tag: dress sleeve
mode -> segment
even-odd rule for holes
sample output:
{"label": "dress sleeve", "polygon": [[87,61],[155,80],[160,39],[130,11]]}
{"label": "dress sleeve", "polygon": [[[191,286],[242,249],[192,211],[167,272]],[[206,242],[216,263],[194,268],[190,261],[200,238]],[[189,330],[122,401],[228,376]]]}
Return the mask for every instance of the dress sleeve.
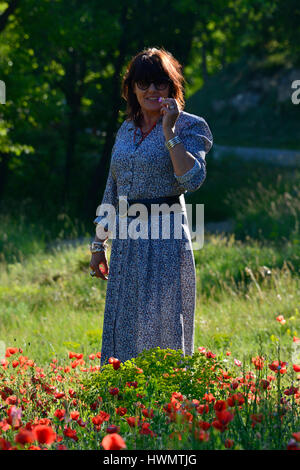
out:
{"label": "dress sleeve", "polygon": [[199,119],[190,125],[183,128],[178,134],[181,139],[186,150],[195,157],[195,162],[193,167],[184,174],[179,176],[174,173],[175,178],[183,189],[187,191],[194,191],[200,188],[206,177],[206,165],[205,156],[209,151],[213,144],[213,137],[209,127],[205,120],[203,118]]}

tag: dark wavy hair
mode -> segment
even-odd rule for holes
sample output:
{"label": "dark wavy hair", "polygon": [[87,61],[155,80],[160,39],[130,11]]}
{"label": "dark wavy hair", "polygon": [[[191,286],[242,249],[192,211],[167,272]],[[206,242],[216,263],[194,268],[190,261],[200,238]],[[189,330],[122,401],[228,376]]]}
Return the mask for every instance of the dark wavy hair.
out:
{"label": "dark wavy hair", "polygon": [[127,102],[127,107],[126,111],[128,120],[132,119],[137,127],[141,125],[142,111],[139,103],[133,90],[134,83],[141,80],[145,80],[149,81],[164,78],[170,79],[170,88],[169,97],[173,97],[177,100],[180,110],[184,109],[185,104],[184,95],[184,86],[185,80],[182,73],[182,65],[175,59],[171,53],[162,48],[147,48],[140,52],[130,60],[122,81],[122,96]]}

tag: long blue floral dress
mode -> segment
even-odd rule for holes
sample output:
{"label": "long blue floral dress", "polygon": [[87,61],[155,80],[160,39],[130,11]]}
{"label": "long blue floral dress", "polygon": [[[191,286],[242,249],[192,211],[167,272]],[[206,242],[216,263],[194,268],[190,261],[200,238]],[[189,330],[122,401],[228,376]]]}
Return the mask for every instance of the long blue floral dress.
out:
{"label": "long blue floral dress", "polygon": [[[185,355],[192,355],[194,351],[194,321],[196,298],[196,279],[195,264],[187,218],[183,216],[181,240],[174,238],[174,214],[170,213],[170,238],[165,240],[160,230],[159,239],[151,238],[151,221],[149,216],[148,239],[119,238],[118,214],[116,218],[116,236],[112,239],[103,326],[101,358],[101,365],[106,364],[111,356],[117,358],[122,362],[135,357],[144,350],[159,346],[161,348],[181,349]],[[108,179],[101,204],[112,204],[117,208],[120,196],[125,196],[129,199],[137,199],[179,195],[185,208],[184,193],[197,190],[206,178],[206,165],[205,156],[212,147],[213,137],[207,122],[201,117],[181,110],[175,125],[175,132],[181,139],[185,147],[195,158],[194,166],[180,177],[175,175],[169,151],[166,149],[161,117],[152,131],[139,145],[134,143],[134,122],[126,119],[119,128],[113,148]],[[104,220],[105,216],[99,216],[93,221],[108,226]],[[126,217],[129,224],[133,217]],[[142,135],[137,134],[137,143]],[[188,242],[190,249],[185,248]]]}

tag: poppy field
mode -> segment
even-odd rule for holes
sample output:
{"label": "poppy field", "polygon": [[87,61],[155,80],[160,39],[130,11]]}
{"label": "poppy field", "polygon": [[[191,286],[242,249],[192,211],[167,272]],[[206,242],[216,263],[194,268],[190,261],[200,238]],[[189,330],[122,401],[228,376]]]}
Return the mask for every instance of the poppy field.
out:
{"label": "poppy field", "polygon": [[[192,356],[183,356],[182,351],[156,348],[144,352],[136,358],[123,363],[112,357],[107,365],[100,367],[101,352],[90,353],[87,358],[81,353],[70,351],[65,359],[54,358],[44,368],[25,355],[19,347],[7,347],[0,369],[0,449],[5,450],[65,450],[96,449],[100,450],[169,449],[190,449],[194,450],[219,449],[277,449],[300,450],[300,365],[278,359],[255,355],[247,363],[243,363],[228,351],[221,357],[200,345]],[[294,348],[300,347],[300,338],[293,336]],[[281,325],[286,323],[282,315],[273,320]],[[280,357],[280,343],[276,349]]]}
{"label": "poppy field", "polygon": [[88,276],[89,251],[85,244],[67,249],[43,250],[14,261],[1,264],[0,277],[0,450],[214,450],[298,450],[300,446],[300,392],[300,332],[299,245],[289,242],[284,246],[261,245],[257,241],[242,243],[232,238],[211,237],[203,250],[195,251],[197,278],[197,296],[195,322],[195,353],[184,358],[181,351],[152,349],[122,364],[117,357],[101,368],[101,337],[106,285]]}

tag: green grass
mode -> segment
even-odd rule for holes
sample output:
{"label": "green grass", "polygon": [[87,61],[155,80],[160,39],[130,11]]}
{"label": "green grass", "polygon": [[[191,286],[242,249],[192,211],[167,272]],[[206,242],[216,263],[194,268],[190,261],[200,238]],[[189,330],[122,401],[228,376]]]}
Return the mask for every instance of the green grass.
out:
{"label": "green grass", "polygon": [[[232,237],[213,236],[206,240],[203,249],[194,252],[197,272],[197,303],[195,321],[195,347],[204,346],[223,354],[227,348],[237,357],[241,359],[243,355],[257,354],[262,341],[265,345],[270,338],[282,336],[282,347],[290,354],[292,336],[300,333],[299,247],[287,244],[283,253],[283,246],[264,246],[256,241],[238,242]],[[20,263],[1,263],[0,280],[0,338],[9,346],[23,347],[24,354],[40,363],[47,363],[52,356],[66,358],[69,350],[86,354],[101,350],[101,338],[106,289],[106,282],[89,277],[89,264],[90,256],[87,243],[73,248],[55,249],[51,252],[29,255]],[[280,325],[275,319],[278,314],[283,314],[287,320],[286,326]],[[264,277],[261,270],[262,266],[267,266],[272,274]]]}

